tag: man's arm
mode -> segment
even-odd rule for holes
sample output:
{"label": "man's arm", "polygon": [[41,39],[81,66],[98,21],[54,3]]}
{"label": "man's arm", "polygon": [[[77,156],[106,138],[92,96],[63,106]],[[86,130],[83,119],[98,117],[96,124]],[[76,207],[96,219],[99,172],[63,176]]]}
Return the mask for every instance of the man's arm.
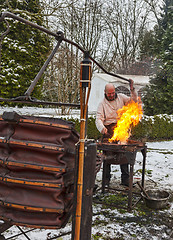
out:
{"label": "man's arm", "polygon": [[98,107],[96,115],[96,119],[95,123],[97,128],[99,132],[103,134],[107,134],[107,129],[104,125],[103,123],[105,119],[103,107],[102,103],[100,103]]}
{"label": "man's arm", "polygon": [[131,96],[132,101],[133,99],[136,103],[137,101],[137,91],[136,93],[133,83],[134,85],[134,81],[132,79],[128,79],[130,80],[130,84],[129,82],[130,86]]}

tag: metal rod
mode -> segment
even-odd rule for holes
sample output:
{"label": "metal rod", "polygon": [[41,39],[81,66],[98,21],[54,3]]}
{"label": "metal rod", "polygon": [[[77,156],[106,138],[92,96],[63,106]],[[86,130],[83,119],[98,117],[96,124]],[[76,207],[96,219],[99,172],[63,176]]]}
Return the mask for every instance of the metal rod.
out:
{"label": "metal rod", "polygon": [[0,21],[1,23],[5,18],[6,17],[10,17],[23,23],[27,25],[31,26],[40,30],[46,33],[55,37],[59,36],[58,35],[43,27],[29,21],[21,17],[17,16],[17,15],[7,11],[8,12],[4,12],[1,14]]}
{"label": "metal rod", "polygon": [[[8,12],[3,12],[0,18],[0,22],[4,20],[5,17],[12,17],[12,18],[31,26],[40,30],[48,34],[53,36],[58,40],[60,36],[59,35],[59,34],[51,32],[51,31],[43,27],[33,23],[27,20],[12,13]],[[94,59],[89,55],[89,58],[100,68],[107,74],[118,78],[129,82],[130,84],[130,80],[128,79],[113,73],[111,73],[106,70]],[[61,36],[61,40],[62,40],[72,45],[77,47],[79,49],[84,53],[87,52],[81,46],[74,42],[65,38],[63,37],[65,36]]]}
{"label": "metal rod", "polygon": [[[104,158],[103,162],[103,166],[102,177],[102,191],[103,195],[105,192],[105,188],[106,174],[107,164]],[[108,183],[108,185],[109,185],[109,184]]]}
{"label": "metal rod", "polygon": [[146,158],[147,149],[146,145],[145,148],[141,150],[141,152],[143,156],[143,162],[142,175],[142,187],[144,188],[145,172]]}
{"label": "metal rod", "polygon": [[68,231],[70,232],[66,232],[59,235],[55,236],[51,238],[47,238],[47,240],[49,239],[50,240],[57,239],[63,236],[64,236],[68,235],[72,233],[72,231]]}
{"label": "metal rod", "polygon": [[132,209],[142,200],[142,197],[141,197],[133,204]]}
{"label": "metal rod", "polygon": [[18,226],[17,227],[28,240],[31,240],[22,229]]}
{"label": "metal rod", "polygon": [[41,77],[43,73],[47,67],[49,63],[52,59],[57,51],[57,50],[59,47],[61,43],[61,40],[59,40],[56,46],[53,50],[48,58],[38,73],[35,78],[32,82],[31,84],[25,93],[25,95],[30,96],[30,95],[37,83]]}
{"label": "metal rod", "polygon": [[151,199],[145,190],[140,184],[141,183],[137,182],[138,185],[142,191],[148,199]]}
{"label": "metal rod", "polygon": [[118,78],[129,82],[129,83],[132,82],[128,79],[113,73],[108,72],[108,71],[101,66],[97,61],[90,56],[88,57],[100,68],[107,74]]}
{"label": "metal rod", "polygon": [[23,101],[12,99],[8,99],[0,98],[0,102],[12,102],[19,103],[24,104],[22,103],[29,104],[44,105],[48,105],[61,106],[65,106],[74,107],[80,109],[80,104],[65,103],[57,102],[53,102],[37,101],[26,101],[28,100]]}
{"label": "metal rod", "polygon": [[[21,236],[23,233],[21,233],[23,232],[19,233],[5,239],[7,240],[11,239],[15,237]],[[32,231],[36,229],[30,229],[24,232],[27,233]]]}
{"label": "metal rod", "polygon": [[133,174],[134,164],[130,164],[130,170],[129,185],[128,200],[128,210],[131,211],[132,209],[132,195],[133,181]]}

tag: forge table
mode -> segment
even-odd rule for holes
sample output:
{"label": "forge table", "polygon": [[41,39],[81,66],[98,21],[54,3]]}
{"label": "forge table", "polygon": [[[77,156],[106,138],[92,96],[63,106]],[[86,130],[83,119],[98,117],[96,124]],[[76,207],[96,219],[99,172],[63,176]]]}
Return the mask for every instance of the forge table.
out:
{"label": "forge table", "polygon": [[[117,165],[129,163],[130,167],[129,187],[128,192],[128,209],[131,210],[132,208],[132,196],[133,180],[133,176],[134,166],[136,158],[136,154],[137,152],[141,152],[143,156],[142,173],[142,187],[144,187],[145,174],[146,156],[147,148],[146,144],[138,141],[128,140],[127,144],[123,144],[109,143],[108,141],[100,142],[97,144],[97,148],[99,151],[103,151],[103,163],[102,184],[102,193],[105,193],[106,170],[106,165],[110,165],[113,164]],[[127,160],[122,162],[122,156],[125,156]]]}

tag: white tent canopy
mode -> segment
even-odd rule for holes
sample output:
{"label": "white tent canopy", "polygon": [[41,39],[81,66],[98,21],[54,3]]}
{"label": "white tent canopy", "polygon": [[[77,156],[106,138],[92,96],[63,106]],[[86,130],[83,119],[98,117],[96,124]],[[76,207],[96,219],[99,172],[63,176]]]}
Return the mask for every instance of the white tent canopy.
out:
{"label": "white tent canopy", "polygon": [[[103,99],[104,95],[104,89],[106,84],[109,83],[113,83],[115,87],[116,88],[123,87],[127,89],[129,89],[129,84],[128,82],[104,73],[94,73],[92,79],[91,86],[91,90],[88,108],[89,113],[92,114],[92,113],[95,114],[99,103]],[[120,75],[119,73],[119,76],[121,76],[127,79],[133,79],[134,83],[134,87],[135,87],[137,92],[141,90],[144,87],[149,84],[149,76],[133,75]]]}

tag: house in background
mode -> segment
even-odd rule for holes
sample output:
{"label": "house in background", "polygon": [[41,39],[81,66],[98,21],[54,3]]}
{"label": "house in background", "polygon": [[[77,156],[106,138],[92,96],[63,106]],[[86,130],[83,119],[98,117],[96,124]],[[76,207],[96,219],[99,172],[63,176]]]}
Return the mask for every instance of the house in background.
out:
{"label": "house in background", "polygon": [[[95,114],[97,110],[98,105],[102,100],[104,96],[104,90],[105,86],[107,83],[111,83],[114,84],[115,87],[117,92],[120,92],[130,96],[130,91],[129,84],[128,82],[104,73],[94,73],[92,77],[91,87],[91,91],[89,100],[88,109],[89,114]],[[134,86],[139,96],[141,95],[143,90],[145,86],[149,84],[149,76],[133,75],[124,75],[120,74],[118,75],[128,79],[133,79],[134,83]]]}

